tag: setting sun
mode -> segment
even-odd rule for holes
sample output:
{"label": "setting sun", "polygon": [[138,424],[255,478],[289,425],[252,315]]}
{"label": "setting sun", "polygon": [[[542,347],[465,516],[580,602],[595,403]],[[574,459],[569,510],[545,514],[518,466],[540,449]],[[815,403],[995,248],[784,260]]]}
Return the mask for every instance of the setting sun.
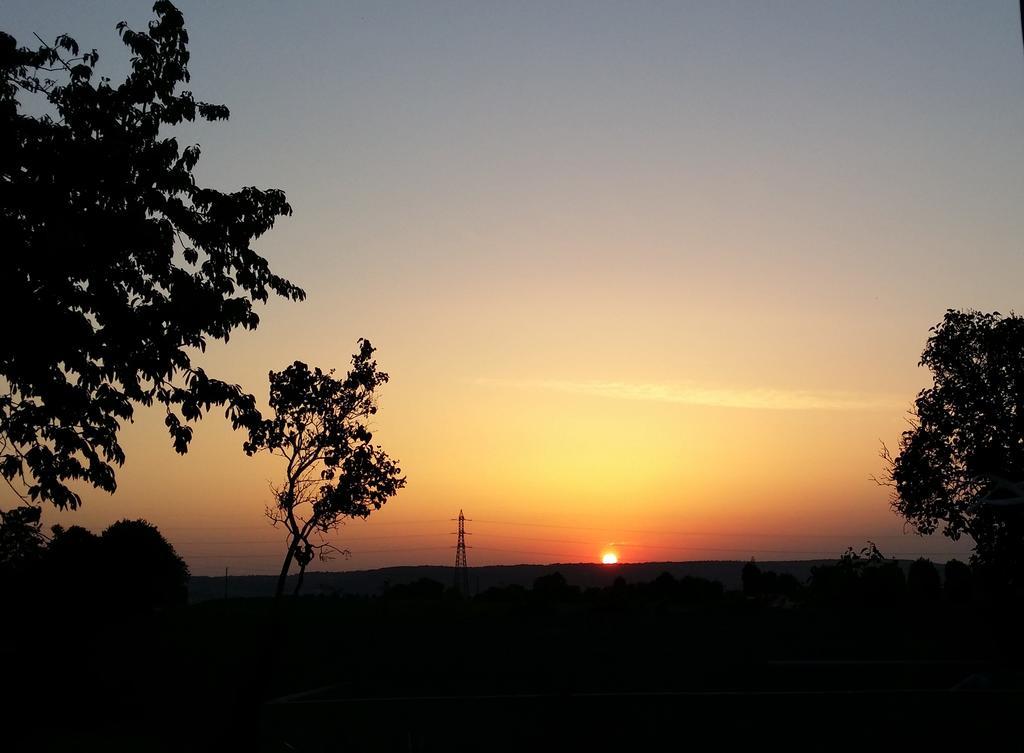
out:
{"label": "setting sun", "polygon": [[602,563],[607,565],[614,564],[618,563],[618,558],[616,554],[611,552],[609,552],[602,555]]}

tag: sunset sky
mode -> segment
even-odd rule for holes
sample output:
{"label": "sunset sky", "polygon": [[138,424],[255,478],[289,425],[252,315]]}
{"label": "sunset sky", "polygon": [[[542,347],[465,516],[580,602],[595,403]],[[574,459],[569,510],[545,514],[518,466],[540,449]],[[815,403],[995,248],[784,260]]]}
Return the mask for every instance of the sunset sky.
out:
{"label": "sunset sky", "polygon": [[[880,442],[895,444],[915,395],[929,378],[916,364],[929,330],[948,308],[1021,309],[1024,270],[1024,63],[1018,2],[312,3],[179,1],[191,36],[193,90],[198,98],[229,105],[229,122],[180,129],[179,141],[202,145],[199,179],[224,190],[247,185],[283,188],[295,210],[258,244],[274,268],[308,291],[307,302],[266,305],[260,329],[211,348],[200,364],[266,400],[267,372],[296,360],[344,370],[360,336],[370,338],[391,381],[382,392],[376,437],[405,470],[409,485],[380,512],[335,537],[353,553],[328,569],[452,562],[454,517],[466,511],[471,563],[596,561],[612,550],[622,561],[829,557],[872,538],[886,555],[925,552],[942,561],[970,546],[910,535],[870,476],[881,473]],[[128,456],[115,496],[87,491],[83,510],[47,519],[100,529],[120,517],[144,517],[160,527],[198,574],[276,572],[284,552],[282,537],[262,516],[280,463],[242,454],[242,439],[215,413],[202,420],[188,457],[174,454],[159,413],[141,410],[123,435]],[[138,29],[150,19],[149,2],[5,1],[3,26],[24,44],[66,32],[100,53],[100,71],[117,79],[128,60],[113,27],[122,18]]]}

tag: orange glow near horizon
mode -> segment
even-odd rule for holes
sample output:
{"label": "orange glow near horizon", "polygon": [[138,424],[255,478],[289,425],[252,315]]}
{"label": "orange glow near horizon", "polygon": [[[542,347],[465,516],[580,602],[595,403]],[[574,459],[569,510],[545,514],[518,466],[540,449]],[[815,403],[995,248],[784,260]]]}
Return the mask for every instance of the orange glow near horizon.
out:
{"label": "orange glow near horizon", "polygon": [[[631,561],[807,559],[838,556],[847,547],[875,540],[884,553],[947,552],[954,547],[946,540],[927,541],[904,533],[900,519],[889,511],[886,491],[869,480],[879,470],[878,437],[892,444],[903,424],[902,411],[836,409],[764,409],[700,406],[592,394],[570,395],[543,386],[505,387],[452,381],[443,385],[396,342],[377,339],[379,363],[393,377],[382,393],[373,436],[400,463],[410,482],[407,488],[364,521],[352,521],[330,537],[352,557],[314,564],[314,569],[355,570],[406,564],[450,565],[453,541],[449,519],[467,510],[471,565],[592,562],[594,553],[622,555],[605,548],[610,538],[625,537]],[[246,457],[240,447],[242,438],[214,414],[201,421],[187,456],[174,454],[158,411],[142,410],[123,432],[129,460],[119,472],[116,496],[83,490],[85,505],[78,513],[47,514],[46,524],[83,525],[97,532],[120,517],[142,517],[159,526],[197,574],[273,574],[280,566],[284,538],[262,515],[270,496],[266,486],[282,471],[273,457]],[[240,368],[250,359],[252,373],[262,360],[249,351],[259,335],[240,337],[211,354],[210,371],[257,392],[261,378]],[[334,354],[312,352],[309,363],[343,367],[348,357],[339,349]],[[589,365],[596,372],[603,369],[599,358]],[[235,354],[236,361],[222,360],[222,352]]]}
{"label": "orange glow near horizon", "polygon": [[613,552],[608,552],[602,555],[602,564],[609,565],[618,564],[618,556]]}

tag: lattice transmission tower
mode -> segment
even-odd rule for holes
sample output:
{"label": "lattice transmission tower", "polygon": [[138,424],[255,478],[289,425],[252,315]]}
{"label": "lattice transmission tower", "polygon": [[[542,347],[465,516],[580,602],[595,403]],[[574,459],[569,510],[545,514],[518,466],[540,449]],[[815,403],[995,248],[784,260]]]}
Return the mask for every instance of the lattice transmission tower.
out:
{"label": "lattice transmission tower", "polygon": [[455,566],[454,577],[454,588],[464,596],[469,596],[469,578],[465,539],[465,524],[466,520],[461,509],[458,519],[457,517],[458,524]]}

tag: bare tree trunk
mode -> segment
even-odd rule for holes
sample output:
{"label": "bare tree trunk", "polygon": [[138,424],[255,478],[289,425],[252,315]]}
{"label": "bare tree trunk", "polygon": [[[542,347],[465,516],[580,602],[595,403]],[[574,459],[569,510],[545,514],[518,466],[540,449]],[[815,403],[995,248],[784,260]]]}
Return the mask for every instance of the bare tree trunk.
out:
{"label": "bare tree trunk", "polygon": [[296,586],[293,592],[293,596],[298,596],[300,590],[303,583],[306,566],[305,564],[300,564],[300,569],[298,573]]}
{"label": "bare tree trunk", "polygon": [[289,546],[278,580],[275,595],[275,599],[279,599],[283,596],[290,567],[296,551],[297,540]]}

